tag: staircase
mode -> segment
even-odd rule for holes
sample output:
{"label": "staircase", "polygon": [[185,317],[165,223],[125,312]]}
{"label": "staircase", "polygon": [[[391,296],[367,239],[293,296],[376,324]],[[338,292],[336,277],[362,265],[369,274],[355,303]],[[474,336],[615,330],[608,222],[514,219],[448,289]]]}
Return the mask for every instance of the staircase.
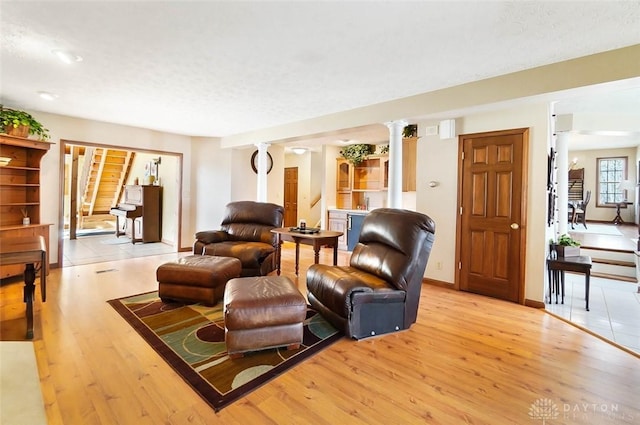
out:
{"label": "staircase", "polygon": [[101,148],[86,148],[85,153],[85,160],[78,187],[85,189],[78,209],[79,225],[82,229],[84,220],[99,218],[109,214],[110,208],[117,205],[121,197],[124,184],[127,179],[136,152],[115,149]]}
{"label": "staircase", "polygon": [[[636,255],[638,232],[638,227],[634,225],[613,226],[609,223],[589,222],[589,232],[573,232],[569,229],[569,233],[581,243],[580,254],[590,256],[592,261],[591,275],[598,277],[634,283],[638,281],[638,276],[636,264]],[[615,233],[605,227],[615,227]]]}
{"label": "staircase", "polygon": [[622,250],[617,251],[600,249],[596,248],[581,247],[581,255],[587,255],[591,257],[593,264],[591,274],[593,276],[630,282],[637,282],[636,273],[635,252]]}

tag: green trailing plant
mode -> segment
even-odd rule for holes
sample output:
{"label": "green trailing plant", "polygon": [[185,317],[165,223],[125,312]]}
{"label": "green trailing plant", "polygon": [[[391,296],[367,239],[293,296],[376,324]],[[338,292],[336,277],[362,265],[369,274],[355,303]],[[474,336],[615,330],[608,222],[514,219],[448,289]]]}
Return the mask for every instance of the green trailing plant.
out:
{"label": "green trailing plant", "polygon": [[418,128],[417,124],[411,124],[406,126],[405,126],[403,130],[403,137],[406,138],[416,137],[418,132]]}
{"label": "green trailing plant", "polygon": [[359,164],[366,159],[367,156],[375,152],[375,145],[365,144],[355,144],[344,147],[340,152],[343,157],[355,165]]}
{"label": "green trailing plant", "polygon": [[49,130],[46,128],[31,115],[27,112],[3,107],[0,104],[0,121],[3,130],[9,127],[17,128],[23,125],[29,127],[29,133],[37,136],[41,140],[45,140],[49,139]]}
{"label": "green trailing plant", "polygon": [[580,246],[580,243],[567,234],[562,234],[564,235],[559,236],[557,240],[558,241],[554,241],[552,240],[549,242],[553,245],[569,246],[574,247]]}
{"label": "green trailing plant", "polygon": [[388,154],[389,152],[389,145],[381,145],[380,148],[380,154]]}

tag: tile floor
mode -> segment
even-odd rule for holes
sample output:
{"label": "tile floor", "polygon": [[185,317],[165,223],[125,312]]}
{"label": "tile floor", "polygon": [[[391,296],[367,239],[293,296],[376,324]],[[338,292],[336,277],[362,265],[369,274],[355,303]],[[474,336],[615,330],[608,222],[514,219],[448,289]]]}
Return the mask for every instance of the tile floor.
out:
{"label": "tile floor", "polygon": [[171,253],[177,252],[174,247],[160,242],[156,243],[140,243],[132,244],[129,238],[123,237],[116,238],[113,232],[108,234],[98,234],[79,236],[74,240],[64,239],[63,244],[63,267],[101,262],[105,262],[140,257]]}
{"label": "tile floor", "polygon": [[583,274],[565,273],[565,299],[564,304],[555,304],[555,294],[552,299],[554,303],[545,305],[548,311],[564,318],[640,354],[640,293],[638,293],[638,284],[595,277],[590,278],[590,311],[585,310],[585,282]]}

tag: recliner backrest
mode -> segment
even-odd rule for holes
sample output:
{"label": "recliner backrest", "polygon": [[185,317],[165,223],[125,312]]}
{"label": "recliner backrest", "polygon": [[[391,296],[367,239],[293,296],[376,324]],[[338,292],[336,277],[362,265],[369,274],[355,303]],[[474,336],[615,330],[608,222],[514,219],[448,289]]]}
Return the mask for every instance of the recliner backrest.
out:
{"label": "recliner backrest", "polygon": [[229,234],[229,239],[233,240],[255,242],[265,242],[273,245],[276,243],[277,237],[271,230],[282,226],[283,220],[284,210],[282,206],[276,204],[250,201],[238,201],[229,203],[226,207],[225,214],[220,228]]}
{"label": "recliner backrest", "polygon": [[354,249],[350,261],[351,266],[367,272],[381,278],[398,289],[409,291],[409,287],[417,282],[421,282],[434,239],[435,223],[426,215],[411,211],[386,208],[372,210],[364,219],[358,243]]}

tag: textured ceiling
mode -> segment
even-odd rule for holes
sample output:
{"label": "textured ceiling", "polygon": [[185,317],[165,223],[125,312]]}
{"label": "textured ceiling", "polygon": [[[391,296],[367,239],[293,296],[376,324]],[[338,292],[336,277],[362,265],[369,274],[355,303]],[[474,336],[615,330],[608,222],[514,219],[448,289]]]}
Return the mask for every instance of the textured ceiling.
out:
{"label": "textured ceiling", "polygon": [[[1,75],[0,102],[6,105],[196,136],[226,136],[316,117],[630,45],[640,43],[640,2],[532,2],[478,1],[380,2],[286,1],[280,2],[182,1],[160,2],[93,1],[77,2],[51,1],[0,1]],[[50,51],[61,48],[83,57],[82,63],[62,64]],[[44,101],[36,95],[40,90],[57,94],[55,101]]]}

